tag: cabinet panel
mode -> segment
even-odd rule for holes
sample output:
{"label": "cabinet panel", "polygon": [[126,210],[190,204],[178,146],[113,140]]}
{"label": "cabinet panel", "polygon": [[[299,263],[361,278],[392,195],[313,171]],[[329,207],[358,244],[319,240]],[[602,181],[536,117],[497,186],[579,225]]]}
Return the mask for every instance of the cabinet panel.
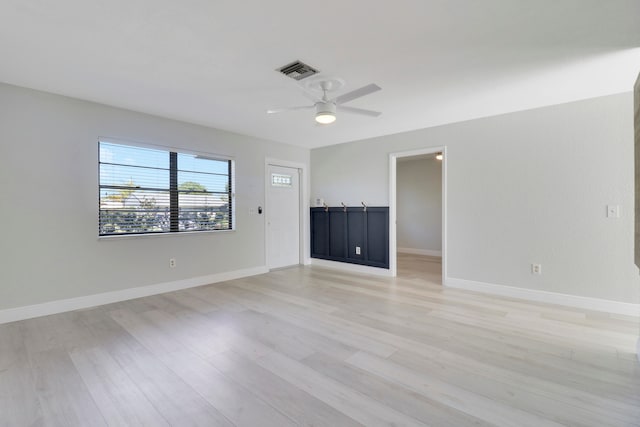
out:
{"label": "cabinet panel", "polygon": [[[347,254],[347,258],[355,260],[365,260],[365,218],[366,214],[361,209],[357,211],[347,212],[347,219],[348,223],[347,230],[347,239],[348,245]],[[356,251],[356,248],[359,248],[359,255]]]}
{"label": "cabinet panel", "polygon": [[329,214],[323,210],[317,211],[312,210],[311,215],[311,253],[323,256],[329,256]]}
{"label": "cabinet panel", "polygon": [[388,249],[388,211],[376,211],[372,210],[368,212],[367,229],[367,234],[368,238],[367,245],[367,250],[368,260],[374,263],[379,263],[388,266],[389,262]]}
{"label": "cabinet panel", "polygon": [[[346,212],[343,207],[311,208],[311,257],[343,262],[386,268],[389,268],[389,256],[388,252],[389,230],[388,207],[370,207],[365,211],[362,206],[356,207],[347,207]],[[356,247],[360,247],[360,253],[356,254]]]}
{"label": "cabinet panel", "polygon": [[341,210],[329,210],[329,256],[336,258],[347,258],[346,248],[347,243],[346,236],[347,225],[346,218],[346,214]]}

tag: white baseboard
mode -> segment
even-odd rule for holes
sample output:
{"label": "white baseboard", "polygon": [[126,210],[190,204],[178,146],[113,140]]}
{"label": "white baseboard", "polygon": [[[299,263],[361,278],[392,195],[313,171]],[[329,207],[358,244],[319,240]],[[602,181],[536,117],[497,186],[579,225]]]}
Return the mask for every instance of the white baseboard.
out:
{"label": "white baseboard", "polygon": [[391,277],[391,273],[389,269],[347,263],[333,261],[313,258],[311,262],[311,266],[316,266],[346,271],[356,273],[369,274],[381,276]]}
{"label": "white baseboard", "polygon": [[0,310],[0,324],[37,317],[60,313],[128,300],[153,295],[225,281],[262,274],[269,271],[265,266],[257,267],[185,279],[181,280],[125,289],[121,290],[60,300],[53,301],[32,305]]}
{"label": "white baseboard", "polygon": [[439,257],[442,257],[442,252],[439,250],[420,249],[410,248],[404,248],[398,247],[396,252],[400,253],[420,255]]}
{"label": "white baseboard", "polygon": [[448,277],[444,281],[444,286],[448,287],[468,290],[515,298],[533,301],[566,306],[583,309],[640,317],[640,304],[635,304],[595,298],[579,296],[522,288],[513,287]]}

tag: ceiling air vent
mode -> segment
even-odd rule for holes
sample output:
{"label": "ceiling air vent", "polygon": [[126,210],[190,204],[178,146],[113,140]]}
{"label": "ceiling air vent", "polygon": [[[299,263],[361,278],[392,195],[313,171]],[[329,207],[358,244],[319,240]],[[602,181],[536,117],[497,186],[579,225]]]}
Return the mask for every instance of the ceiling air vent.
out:
{"label": "ceiling air vent", "polygon": [[285,75],[296,80],[301,80],[308,77],[318,73],[318,71],[312,67],[300,61],[295,61],[291,63],[279,68],[276,70]]}

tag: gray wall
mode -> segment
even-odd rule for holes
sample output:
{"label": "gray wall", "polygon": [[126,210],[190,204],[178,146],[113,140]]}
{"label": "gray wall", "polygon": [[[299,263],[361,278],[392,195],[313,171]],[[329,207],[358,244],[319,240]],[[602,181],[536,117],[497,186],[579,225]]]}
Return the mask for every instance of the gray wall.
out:
{"label": "gray wall", "polygon": [[[371,205],[389,205],[389,153],[445,145],[448,151],[447,176],[447,253],[448,277],[553,292],[633,303],[640,303],[640,280],[633,258],[633,181],[633,95],[629,93],[610,96],[415,131],[311,150],[312,194],[324,197],[330,205],[340,200],[352,205],[364,199]],[[622,217],[615,219],[606,217],[606,204],[620,204]],[[530,272],[530,263],[542,263],[543,274],[537,277]]]}
{"label": "gray wall", "polygon": [[404,249],[435,251],[440,251],[442,246],[442,166],[441,161],[435,159],[433,154],[427,158],[409,158],[409,160],[399,160],[397,164],[397,247]]}
{"label": "gray wall", "polygon": [[[0,192],[2,203],[0,222],[3,228],[0,240],[0,309],[166,282],[265,265],[264,218],[260,215],[249,215],[249,208],[264,204],[264,158],[269,157],[305,163],[309,161],[309,150],[114,108],[30,90],[0,84]],[[101,136],[198,151],[234,156],[236,161],[236,232],[231,232],[137,237],[99,240],[97,236],[98,180],[98,161],[97,139]],[[177,259],[177,268],[169,269],[168,260],[173,257]]]}

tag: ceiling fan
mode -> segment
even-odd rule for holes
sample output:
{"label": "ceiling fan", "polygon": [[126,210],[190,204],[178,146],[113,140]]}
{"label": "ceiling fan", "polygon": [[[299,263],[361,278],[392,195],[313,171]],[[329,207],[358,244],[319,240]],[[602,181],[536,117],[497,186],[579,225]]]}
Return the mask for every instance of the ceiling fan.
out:
{"label": "ceiling fan", "polygon": [[382,112],[353,107],[344,106],[344,104],[382,89],[379,86],[373,83],[330,99],[328,93],[338,90],[343,84],[342,80],[334,79],[328,80],[318,80],[311,83],[308,87],[314,89],[321,90],[323,94],[321,98],[303,89],[303,93],[315,104],[309,105],[267,110],[267,114],[272,114],[295,110],[312,109],[316,109],[315,122],[325,125],[333,123],[336,119],[336,112],[340,111],[372,117],[378,117]]}

